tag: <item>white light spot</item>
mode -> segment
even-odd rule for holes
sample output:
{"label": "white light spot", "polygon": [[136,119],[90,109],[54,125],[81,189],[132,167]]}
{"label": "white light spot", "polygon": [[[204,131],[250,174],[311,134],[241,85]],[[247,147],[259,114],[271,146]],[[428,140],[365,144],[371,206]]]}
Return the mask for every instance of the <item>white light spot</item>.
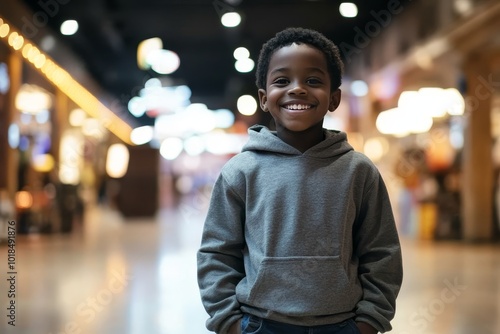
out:
{"label": "white light spot", "polygon": [[340,14],[344,17],[351,18],[356,17],[358,13],[358,9],[356,5],[353,3],[349,2],[345,2],[340,4],[339,9]]}
{"label": "white light spot", "polygon": [[73,35],[78,31],[79,26],[77,21],[75,20],[66,20],[61,24],[60,31],[63,35],[68,35],[66,36]]}
{"label": "white light spot", "polygon": [[162,157],[168,160],[173,160],[179,156],[183,149],[183,143],[181,139],[173,137],[169,138],[168,138],[163,141],[160,147],[160,153]]}
{"label": "white light spot", "polygon": [[226,27],[235,27],[239,25],[241,21],[241,16],[236,12],[227,12],[229,13],[225,13],[221,18],[221,23]]}
{"label": "white light spot", "polygon": [[238,47],[238,48],[234,50],[233,55],[236,60],[242,59],[249,58],[250,54],[249,50],[247,48],[243,47]]}
{"label": "white light spot", "polygon": [[368,86],[364,81],[360,80],[356,80],[351,83],[351,90],[353,94],[354,95],[360,97],[364,96],[368,94]]}
{"label": "white light spot", "polygon": [[253,60],[249,58],[245,58],[241,59],[238,59],[235,63],[235,68],[238,72],[243,73],[247,73],[253,70],[254,66],[255,65]]}
{"label": "white light spot", "polygon": [[237,99],[237,108],[239,112],[243,115],[249,116],[254,114],[257,110],[257,102],[253,96],[249,95],[244,95]]}
{"label": "white light spot", "polygon": [[132,142],[133,143],[137,145],[141,145],[145,144],[149,142],[153,139],[154,134],[154,130],[152,126],[143,126],[136,128],[131,131],[130,138]]}

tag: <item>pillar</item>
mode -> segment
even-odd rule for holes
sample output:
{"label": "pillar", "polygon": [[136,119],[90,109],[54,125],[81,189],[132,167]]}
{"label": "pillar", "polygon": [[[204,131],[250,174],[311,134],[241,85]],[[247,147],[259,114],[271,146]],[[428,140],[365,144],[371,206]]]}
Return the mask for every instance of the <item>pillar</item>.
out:
{"label": "pillar", "polygon": [[495,87],[491,83],[492,70],[490,64],[490,58],[483,54],[470,54],[465,63],[465,71],[467,84],[466,101],[466,125],[462,161],[462,187],[461,191],[462,203],[462,234],[465,241],[487,241],[493,238],[493,172],[492,149],[491,112],[493,96]]}
{"label": "pillar", "polygon": [[9,127],[13,122],[16,114],[15,99],[17,93],[21,85],[22,73],[22,60],[16,52],[9,54],[7,63],[10,82],[10,87],[7,96],[5,112],[0,113],[0,189],[6,189],[10,198],[14,199],[14,195],[17,190],[17,173],[18,163],[17,152],[9,146],[8,139],[8,131]]}
{"label": "pillar", "polygon": [[51,114],[51,118],[52,130],[51,128],[52,153],[54,158],[56,171],[59,167],[60,157],[60,145],[61,137],[67,127],[67,123],[69,104],[69,100],[67,96],[58,89],[56,89],[54,107]]}

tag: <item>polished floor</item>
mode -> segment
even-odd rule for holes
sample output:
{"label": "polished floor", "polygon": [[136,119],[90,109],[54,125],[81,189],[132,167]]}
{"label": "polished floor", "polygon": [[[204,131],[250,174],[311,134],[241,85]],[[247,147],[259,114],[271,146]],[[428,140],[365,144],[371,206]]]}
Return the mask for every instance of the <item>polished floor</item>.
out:
{"label": "polished floor", "polygon": [[[204,204],[195,200],[184,202],[177,210],[162,210],[155,219],[126,219],[111,209],[96,206],[89,209],[83,225],[69,235],[18,236],[16,247],[16,310],[15,327],[8,324],[9,290],[6,244],[0,245],[0,334],[201,334],[208,333],[203,324],[207,317],[201,304],[197,288],[195,254],[199,244],[204,212]],[[455,242],[426,242],[402,238],[405,272],[404,284],[398,300],[397,313],[391,334],[496,334],[500,333],[500,245],[474,245]]]}

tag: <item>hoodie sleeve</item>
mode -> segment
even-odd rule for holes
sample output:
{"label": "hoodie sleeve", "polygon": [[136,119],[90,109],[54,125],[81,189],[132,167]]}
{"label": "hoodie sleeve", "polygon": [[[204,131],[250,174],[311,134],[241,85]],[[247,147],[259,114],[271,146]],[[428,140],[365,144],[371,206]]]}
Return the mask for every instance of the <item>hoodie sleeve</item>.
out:
{"label": "hoodie sleeve", "polygon": [[221,173],[214,186],[202,236],[201,246],[197,255],[198,277],[198,283],[203,304],[209,316],[206,325],[208,329],[217,333],[225,334],[233,322],[237,321],[242,316],[236,296],[235,288],[244,276],[244,270],[242,250],[244,246],[243,226],[245,210],[243,200],[231,188]]}
{"label": "hoodie sleeve", "polygon": [[366,322],[382,333],[391,330],[390,322],[395,314],[395,302],[401,286],[403,274],[401,249],[391,206],[385,185],[378,171],[375,180],[364,195],[359,216],[354,228],[354,251],[359,260],[358,275],[363,291],[363,296],[356,306],[356,321]]}

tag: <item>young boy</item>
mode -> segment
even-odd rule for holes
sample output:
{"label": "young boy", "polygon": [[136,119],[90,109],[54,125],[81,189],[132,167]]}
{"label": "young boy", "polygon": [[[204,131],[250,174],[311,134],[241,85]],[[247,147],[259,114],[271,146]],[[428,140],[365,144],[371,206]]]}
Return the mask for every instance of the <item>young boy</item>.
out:
{"label": "young boy", "polygon": [[337,108],[341,97],[340,86],[343,66],[338,49],[331,41],[316,31],[299,28],[289,28],[279,33],[262,46],[257,67],[257,83],[261,109],[272,114],[277,131],[259,125],[249,128],[249,140],[241,152],[226,164],[214,186],[198,255],[198,280],[203,303],[210,316],[206,326],[209,330],[224,334],[251,333],[285,334],[306,333],[376,333],[390,330],[395,311],[395,302],[402,280],[402,265],[400,245],[386,188],[377,168],[363,155],[354,151],[347,142],[345,133],[323,129],[323,117]]}

